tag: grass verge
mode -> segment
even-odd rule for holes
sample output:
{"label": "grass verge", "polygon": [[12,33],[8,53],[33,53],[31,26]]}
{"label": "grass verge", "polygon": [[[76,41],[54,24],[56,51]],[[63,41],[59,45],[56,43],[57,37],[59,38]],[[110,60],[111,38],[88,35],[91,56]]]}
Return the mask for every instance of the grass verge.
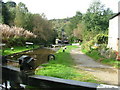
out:
{"label": "grass verge", "polygon": [[[3,53],[1,49],[0,53],[1,52],[0,54],[5,55],[13,54],[16,53],[24,51],[33,49],[33,47],[31,46],[27,48],[24,46],[15,46],[13,51],[12,52],[11,48],[5,48],[4,52]],[[38,48],[39,46],[38,45],[34,45],[34,48]]]}
{"label": "grass verge", "polygon": [[36,70],[36,75],[39,75],[48,76],[60,78],[67,79],[76,80],[85,82],[100,83],[95,77],[85,72],[86,71],[79,70],[73,67],[74,65],[73,59],[72,58],[70,54],[71,49],[74,49],[78,47],[76,46],[67,46],[67,48],[65,52],[62,52],[62,48],[55,54],[56,58],[56,60],[52,60],[47,64],[42,64],[43,67]]}
{"label": "grass verge", "polygon": [[100,62],[104,64],[110,65],[116,68],[120,68],[120,61],[118,61],[114,59],[108,59],[100,55],[98,51],[97,50],[93,50],[90,52],[88,52],[88,51],[84,49],[85,50],[81,50],[81,51],[95,60]]}

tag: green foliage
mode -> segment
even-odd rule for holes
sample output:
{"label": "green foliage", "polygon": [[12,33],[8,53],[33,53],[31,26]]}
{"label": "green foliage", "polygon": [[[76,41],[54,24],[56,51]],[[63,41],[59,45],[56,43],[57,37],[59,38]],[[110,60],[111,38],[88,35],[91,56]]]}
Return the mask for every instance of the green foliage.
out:
{"label": "green foliage", "polygon": [[72,67],[70,67],[73,63],[72,59],[69,53],[67,53],[71,50],[68,50],[73,48],[75,47],[71,47],[69,46],[65,52],[62,52],[62,48],[55,54],[56,60],[52,61],[51,61],[47,64],[45,64],[41,65],[45,67],[44,68],[40,68],[42,69],[36,71],[37,76],[38,75],[42,75],[55,77],[67,79],[71,79],[75,77],[76,76],[75,71]]}
{"label": "green foliage", "polygon": [[[77,28],[77,26],[80,22],[82,19],[82,13],[78,11],[77,11],[75,16],[74,16],[70,18],[61,19],[51,20],[52,23],[53,21],[54,28],[57,32],[58,34],[58,38],[61,39],[62,37],[62,29],[64,29],[65,33],[65,37],[70,41],[68,42],[73,42],[74,40],[79,39],[78,37],[80,36],[78,35],[73,35],[73,30],[76,28]],[[75,30],[74,32],[77,31],[77,32],[80,30]],[[77,38],[75,37],[77,36]]]}
{"label": "green foliage", "polygon": [[23,37],[19,37],[21,38],[14,38],[10,39],[8,43],[5,44],[9,47],[12,46],[21,46],[25,45],[25,41],[28,40]]}
{"label": "green foliage", "polygon": [[80,12],[76,12],[76,15],[71,18],[70,20],[70,24],[69,25],[71,30],[75,29],[76,27],[77,29],[77,24],[80,23],[81,19],[82,21],[82,13]]}
{"label": "green foliage", "polygon": [[102,63],[114,66],[116,68],[120,68],[120,61],[117,61],[113,59],[105,59],[101,61]]}
{"label": "green foliage", "polygon": [[4,2],[1,2],[0,3],[2,3],[1,6],[2,4],[2,9],[1,13],[2,11],[3,20],[4,22],[2,23],[6,24],[10,24],[8,23],[9,21],[9,11],[7,7]]}
{"label": "green foliage", "polygon": [[[17,53],[24,51],[33,49],[33,47],[26,48],[25,46],[14,46],[13,49],[14,47],[14,51],[11,50],[11,48],[4,48],[4,53],[3,51],[2,55],[7,55]],[[34,48],[38,48],[39,46],[38,45],[34,45]]]}
{"label": "green foliage", "polygon": [[[65,33],[65,38],[69,40],[69,42],[74,42],[74,41],[79,39],[85,41],[89,41],[95,37],[98,34],[102,32],[103,33],[108,32],[108,24],[109,19],[113,14],[113,13],[109,8],[105,8],[105,6],[100,3],[102,2],[97,1],[93,2],[90,6],[85,14],[80,13],[82,12],[77,11],[75,16],[74,16],[70,18],[60,19],[56,19],[48,21],[42,13],[42,15],[36,14],[31,14],[28,10],[25,4],[21,2],[20,2],[17,6],[15,2],[10,1],[6,3],[2,2],[2,17],[0,17],[0,22],[11,26],[16,26],[21,27],[28,30],[32,32],[38,36],[36,39],[30,39],[37,43],[53,43],[57,36],[60,40],[62,38],[62,34],[61,30],[64,29]],[[99,43],[105,43],[107,42],[106,35],[105,37],[100,36],[98,42]],[[103,38],[105,38],[104,40],[103,42]]]}
{"label": "green foliage", "polygon": [[97,35],[96,35],[95,39],[96,43],[101,44],[107,44],[108,42],[108,35],[104,34],[99,34]]}
{"label": "green foliage", "polygon": [[19,45],[23,45],[26,43],[24,42],[30,39],[30,38],[34,38],[37,36],[35,35],[31,32],[22,28],[14,27],[10,27],[6,25],[2,24],[0,24],[1,32],[0,36],[2,37],[2,42],[5,43],[8,47],[17,45],[21,46]]}
{"label": "green foliage", "polygon": [[108,21],[110,17],[113,13],[112,12],[109,8],[105,9],[105,6],[100,3],[102,2],[96,1],[92,3],[88,9],[86,14],[84,15],[83,19],[85,26],[86,24],[86,29],[90,31],[98,31],[96,32],[102,31],[106,31],[108,27],[108,23],[109,25]]}
{"label": "green foliage", "polygon": [[78,39],[83,40],[84,34],[84,25],[82,24],[78,24],[76,29],[73,30],[73,36],[77,38],[75,39]]}
{"label": "green foliage", "polygon": [[99,48],[97,47],[94,46],[95,43],[99,44],[99,46],[100,50],[102,48],[106,48],[106,44],[108,43],[108,35],[104,34],[99,34],[95,36],[92,40],[84,42],[81,46],[82,49],[87,49],[85,50],[90,51],[94,48],[91,47]]}
{"label": "green foliage", "polygon": [[[116,56],[115,52],[112,50],[107,48],[108,39],[108,35],[104,34],[99,34],[95,36],[92,40],[85,42],[81,45],[82,52],[83,52],[94,59],[103,63],[109,64],[115,67],[117,67],[116,59],[115,61]],[[99,46],[95,46],[94,44],[96,43],[100,45]],[[111,59],[111,63],[110,61]]]}
{"label": "green foliage", "polygon": [[[70,41],[71,42],[75,41],[77,39],[82,39],[81,33],[82,34],[81,32],[82,28],[80,25],[80,24],[82,20],[82,16],[83,16],[81,12],[76,12],[76,15],[71,18],[70,19],[70,23],[67,24],[69,25],[66,25],[64,29],[65,29],[66,34],[68,37],[68,38]],[[80,29],[81,27],[81,31]],[[79,24],[79,25],[78,26],[78,24]],[[77,29],[76,30],[76,28],[77,28]],[[79,35],[78,36],[78,34],[79,34]]]}
{"label": "green foliage", "polygon": [[[70,28],[65,25],[68,25],[69,21],[70,22],[69,18],[64,18],[66,19],[54,19],[49,21],[53,24],[54,28],[53,29],[57,32],[57,36],[60,40],[62,37],[62,29],[66,30],[65,29],[66,28]],[[69,32],[70,31],[68,31],[68,32]],[[66,31],[66,32],[67,32],[67,31]]]}
{"label": "green foliage", "polygon": [[[4,2],[0,2],[2,4],[0,4],[2,7],[2,14],[0,18],[0,23],[6,24],[10,26],[10,27],[15,26],[23,28],[37,35],[38,37],[34,39],[29,39],[29,41],[33,40],[36,43],[53,43],[56,37],[54,30],[53,32],[53,27],[51,22],[50,22],[46,19],[44,14],[38,15],[40,14],[33,14],[29,12],[25,4],[21,2],[16,5],[16,3],[12,1],[9,1],[5,3]],[[13,40],[8,43],[10,44],[15,41]],[[20,41],[23,39],[18,40]],[[13,38],[16,39],[18,38]]]}
{"label": "green foliage", "polygon": [[[55,38],[54,35],[55,32],[53,31],[51,21],[50,23],[47,19],[43,18],[41,18],[43,17],[38,14],[34,14],[33,17],[33,27],[34,25],[33,30],[33,34],[34,32],[37,36],[36,40],[37,38],[37,41],[41,41],[39,40],[46,42],[47,42],[54,39]],[[41,24],[41,22],[42,22],[42,23]]]}
{"label": "green foliage", "polygon": [[43,68],[42,68],[36,73],[39,75],[50,76],[60,78],[67,79],[71,79],[75,77],[76,77],[77,73],[76,75],[73,69],[74,68],[71,68],[61,64],[53,64],[49,65],[47,67]]}
{"label": "green foliage", "polygon": [[25,7],[25,3],[24,5],[21,1],[16,8],[16,13],[15,17],[14,22],[17,27],[21,27],[26,29],[27,23],[29,23],[25,21],[27,20],[25,19],[30,20],[26,18],[27,16],[28,11],[26,5]]}
{"label": "green foliage", "polygon": [[38,69],[37,71],[36,69],[36,73],[37,75],[50,76],[59,78],[68,79],[76,80],[86,82],[101,83],[97,81],[96,78],[81,70],[77,71],[73,66],[74,65],[71,55],[70,57],[70,53],[69,52],[73,49],[78,47],[76,46],[67,46],[67,50],[64,52],[62,52],[63,49],[62,48],[58,51],[57,52],[55,55],[56,56],[56,60],[53,60],[48,63],[49,64],[45,64],[41,65],[44,67]]}
{"label": "green foliage", "polygon": [[[105,33],[109,31],[108,30],[109,19],[113,14],[113,13],[109,8],[105,8],[105,6],[100,3],[102,2],[100,2],[97,0],[98,1],[94,1],[90,6],[85,14],[79,13],[81,12],[76,12],[76,15],[70,18],[67,18],[67,22],[66,24],[66,19],[55,20],[57,21],[55,23],[58,23],[57,27],[56,24],[55,25],[55,29],[56,29],[58,33],[58,37],[61,37],[61,29],[63,28],[65,32],[65,34],[70,42],[72,42],[76,40],[76,39],[80,39],[84,41],[89,41],[94,38],[97,34],[101,33]],[[105,44],[107,42],[106,40]],[[54,19],[53,21],[55,21]]]}
{"label": "green foliage", "polygon": [[6,1],[6,6],[9,7],[16,7],[16,3],[12,1],[8,1],[7,3]]}
{"label": "green foliage", "polygon": [[90,40],[92,41],[84,42],[81,46],[81,48],[87,50],[87,51],[91,51],[92,49],[93,44],[94,46],[95,41],[94,40]]}
{"label": "green foliage", "polygon": [[99,49],[103,49],[107,50],[109,48],[105,48],[107,47],[107,44],[100,44]]}
{"label": "green foliage", "polygon": [[116,59],[111,58],[107,58],[103,56],[101,56],[99,51],[95,49],[96,50],[87,51],[89,50],[83,49],[82,48],[82,52],[89,56],[95,60],[104,64],[107,64],[112,66],[116,68],[120,68],[120,62],[115,60]]}
{"label": "green foliage", "polygon": [[0,23],[3,24],[4,20],[3,22],[3,18],[1,14],[0,17]]}
{"label": "green foliage", "polygon": [[103,33],[108,32],[109,20],[109,19],[113,14],[113,13],[109,8],[105,8],[105,6],[100,3],[102,2],[96,1],[92,3],[88,9],[86,14],[83,15],[83,19],[82,21],[85,26],[84,33],[83,32],[84,36],[84,40],[87,41],[91,40],[95,36],[100,33],[102,32]]}
{"label": "green foliage", "polygon": [[70,57],[70,53],[69,53],[71,49],[77,48],[77,46],[67,46],[67,50],[66,48],[65,53],[63,53],[63,49],[62,48],[58,51],[56,52],[55,57],[56,55],[56,60],[54,61],[49,62],[52,64],[62,64],[68,66],[70,66],[74,64],[71,56]]}

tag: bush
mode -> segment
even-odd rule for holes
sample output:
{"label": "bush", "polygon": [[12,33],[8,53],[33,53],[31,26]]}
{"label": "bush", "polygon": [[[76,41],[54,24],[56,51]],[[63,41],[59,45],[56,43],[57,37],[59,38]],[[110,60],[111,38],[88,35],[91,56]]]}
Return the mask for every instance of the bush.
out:
{"label": "bush", "polygon": [[19,38],[13,38],[9,41],[7,45],[10,46],[21,46],[25,45],[25,41],[28,40],[22,37]]}
{"label": "bush", "polygon": [[99,44],[99,47],[97,47],[94,49],[98,48],[99,49],[100,47],[100,50],[104,48],[106,49],[107,44],[108,40],[108,36],[104,34],[99,34],[97,35],[93,38],[94,39],[83,43],[81,46],[82,49],[86,49],[88,52],[92,50],[94,48],[91,48],[95,46],[94,45],[95,43]]}
{"label": "bush", "polygon": [[94,45],[95,41],[94,40],[90,40],[92,41],[89,41],[85,43],[84,42],[81,46],[82,49],[86,49],[87,51],[91,51],[92,48],[90,48]]}
{"label": "bush", "polygon": [[101,55],[105,57],[105,58],[109,58],[114,59],[116,58],[116,54],[115,51],[109,48],[107,48],[107,44],[100,44],[99,48],[98,49],[98,50],[100,54]]}
{"label": "bush", "polygon": [[2,41],[4,44],[5,42],[7,46],[9,46],[13,45],[11,46],[16,45],[23,45],[24,42],[30,38],[34,38],[37,36],[35,35],[31,32],[22,28],[14,27],[9,27],[9,26],[4,24],[0,24],[1,31],[2,31],[0,35],[2,35],[0,37],[2,37]]}
{"label": "bush", "polygon": [[108,42],[108,35],[104,34],[100,34],[96,35],[97,36],[93,39],[95,40],[97,44],[107,44]]}

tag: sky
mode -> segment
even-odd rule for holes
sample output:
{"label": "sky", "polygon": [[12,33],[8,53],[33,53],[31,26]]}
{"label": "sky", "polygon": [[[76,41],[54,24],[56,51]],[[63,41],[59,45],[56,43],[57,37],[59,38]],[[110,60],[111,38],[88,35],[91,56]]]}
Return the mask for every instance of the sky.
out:
{"label": "sky", "polygon": [[[74,16],[76,13],[76,11],[81,11],[79,12],[85,13],[87,9],[88,9],[90,4],[94,1],[96,0],[12,0],[13,1],[17,3],[18,4],[19,2],[23,2],[27,7],[29,11],[29,12],[33,13],[37,13],[41,14],[44,13],[46,15],[47,19],[58,19],[70,17]],[[106,8],[110,8],[114,13],[117,13],[118,11],[118,1],[120,1],[120,0],[100,0],[102,4],[104,4]],[[11,0],[9,0],[3,0],[4,2],[9,1]]]}

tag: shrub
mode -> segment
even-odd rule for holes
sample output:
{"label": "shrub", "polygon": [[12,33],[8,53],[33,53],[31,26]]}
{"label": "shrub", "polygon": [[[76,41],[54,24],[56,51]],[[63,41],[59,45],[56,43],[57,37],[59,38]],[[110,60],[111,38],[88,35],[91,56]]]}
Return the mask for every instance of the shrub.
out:
{"label": "shrub", "polygon": [[14,44],[17,45],[15,44],[20,45],[24,43],[24,42],[30,38],[34,38],[37,36],[35,35],[31,32],[22,28],[14,27],[9,27],[9,26],[4,24],[0,24],[1,32],[3,33],[0,34],[1,36],[0,37],[2,37],[2,41],[4,44],[5,42],[7,46],[14,45]]}
{"label": "shrub", "polygon": [[86,49],[87,51],[91,51],[92,48],[90,48],[94,45],[95,41],[94,40],[90,40],[92,41],[89,41],[85,43],[84,42],[81,46],[82,49]]}
{"label": "shrub", "polygon": [[107,45],[108,39],[108,35],[104,34],[99,34],[95,36],[92,40],[88,41],[83,44],[82,44],[81,48],[83,49],[87,49],[85,50],[90,51],[94,48],[92,48],[96,42],[98,45],[99,43],[99,47],[96,48],[100,49],[99,48],[101,49],[105,48],[105,50]]}
{"label": "shrub", "polygon": [[100,44],[100,45],[98,49],[99,53],[106,58],[108,58],[115,59],[116,57],[115,51],[109,48],[107,48],[107,44]]}
{"label": "shrub", "polygon": [[96,35],[97,36],[93,39],[97,42],[95,43],[102,44],[107,44],[108,42],[108,35],[104,34],[100,34]]}

